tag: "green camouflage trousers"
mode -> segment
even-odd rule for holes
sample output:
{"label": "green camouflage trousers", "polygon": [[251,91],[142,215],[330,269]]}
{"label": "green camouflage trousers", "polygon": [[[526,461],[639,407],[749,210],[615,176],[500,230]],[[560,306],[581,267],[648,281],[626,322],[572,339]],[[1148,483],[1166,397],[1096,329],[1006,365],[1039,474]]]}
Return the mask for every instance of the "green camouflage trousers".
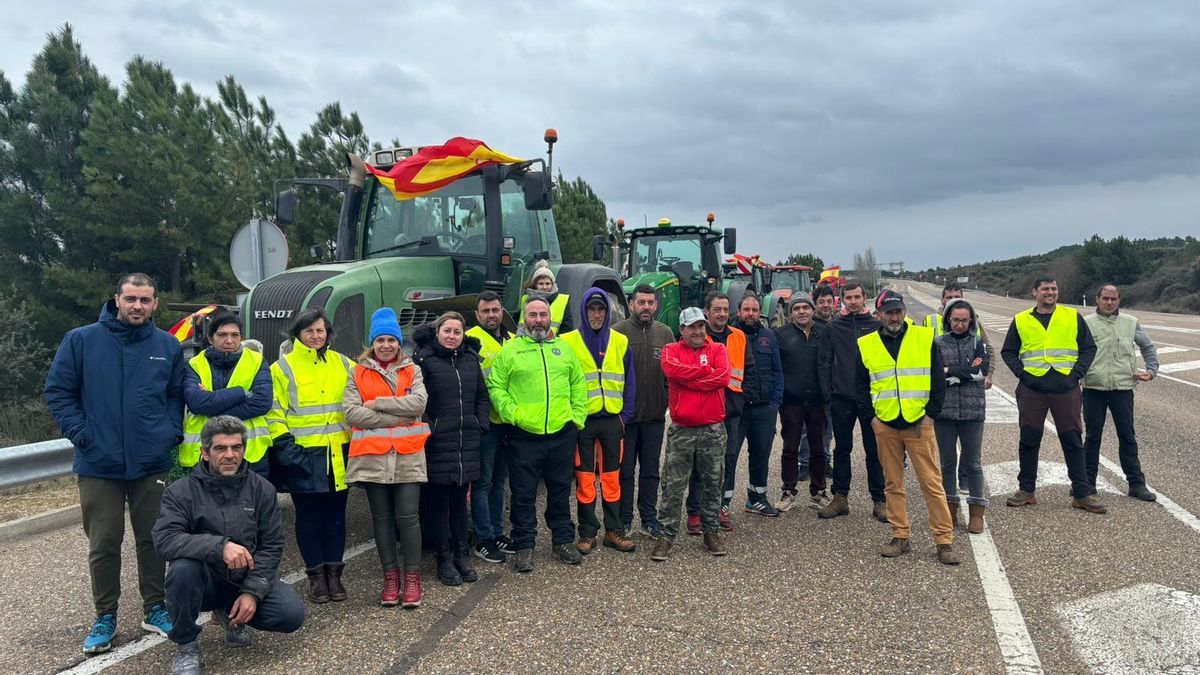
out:
{"label": "green camouflage trousers", "polygon": [[659,516],[666,538],[673,540],[679,532],[682,503],[690,481],[694,467],[701,480],[700,513],[703,530],[707,532],[718,532],[726,440],[726,433],[723,423],[719,422],[710,425],[698,427],[683,427],[672,423],[668,430],[666,458],[662,472]]}

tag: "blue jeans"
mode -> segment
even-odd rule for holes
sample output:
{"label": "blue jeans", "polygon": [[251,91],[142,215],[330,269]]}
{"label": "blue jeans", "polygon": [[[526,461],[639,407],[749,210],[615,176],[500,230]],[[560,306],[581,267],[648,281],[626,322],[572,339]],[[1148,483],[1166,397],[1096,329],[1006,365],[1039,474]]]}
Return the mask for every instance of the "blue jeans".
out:
{"label": "blue jeans", "polygon": [[321,564],[342,562],[346,543],[346,509],[349,490],[321,493],[293,493],[292,497],[295,513],[295,532],[298,548],[307,568],[311,568]]}
{"label": "blue jeans", "polygon": [[777,426],[778,414],[778,406],[770,404],[761,405],[747,405],[743,411],[739,424],[736,443],[727,445],[725,457],[725,472],[723,486],[723,504],[726,505],[732,500],[736,474],[737,463],[743,441],[748,445],[749,484],[746,497],[750,501],[766,501],[769,460]]}
{"label": "blue jeans", "polygon": [[504,535],[503,522],[506,491],[508,480],[508,426],[492,422],[488,433],[483,436],[480,443],[480,477],[472,484],[471,495],[471,510],[477,541],[485,541]]}

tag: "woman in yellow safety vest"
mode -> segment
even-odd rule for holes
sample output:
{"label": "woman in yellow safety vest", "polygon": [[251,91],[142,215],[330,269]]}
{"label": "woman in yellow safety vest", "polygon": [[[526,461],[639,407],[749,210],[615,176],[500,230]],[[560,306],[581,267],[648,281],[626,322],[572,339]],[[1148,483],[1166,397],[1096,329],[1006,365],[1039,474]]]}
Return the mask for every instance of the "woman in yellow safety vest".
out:
{"label": "woman in yellow safety vest", "polygon": [[419,518],[421,484],[427,481],[425,444],[430,432],[428,424],[421,420],[427,400],[422,373],[401,349],[403,337],[394,309],[382,307],[373,314],[367,349],[360,355],[343,397],[346,419],[352,426],[346,481],[364,487],[371,512],[376,547],[384,574],[384,587],[379,601],[382,606],[394,606],[401,603],[401,571],[396,549],[399,544],[403,568],[403,604],[405,608],[419,607],[421,602],[420,564],[422,539]]}
{"label": "woman in yellow safety vest", "polygon": [[295,512],[295,532],[310,584],[308,597],[315,603],[346,600],[346,592],[341,580],[346,536],[345,515],[348,491],[345,479],[345,468],[351,433],[343,411],[342,400],[353,366],[349,358],[329,348],[334,331],[323,309],[313,308],[304,311],[296,317],[289,331],[292,342],[291,351],[278,359],[271,367],[275,402],[267,417],[273,444],[269,454],[271,480],[281,492],[291,493]]}
{"label": "woman in yellow safety vest", "polygon": [[517,315],[521,315],[524,306],[529,297],[530,292],[542,295],[550,305],[551,319],[551,328],[554,334],[561,335],[573,329],[573,322],[568,311],[569,295],[560,291],[556,284],[556,278],[547,261],[542,258],[536,262],[530,279],[525,287],[528,292],[521,297]]}

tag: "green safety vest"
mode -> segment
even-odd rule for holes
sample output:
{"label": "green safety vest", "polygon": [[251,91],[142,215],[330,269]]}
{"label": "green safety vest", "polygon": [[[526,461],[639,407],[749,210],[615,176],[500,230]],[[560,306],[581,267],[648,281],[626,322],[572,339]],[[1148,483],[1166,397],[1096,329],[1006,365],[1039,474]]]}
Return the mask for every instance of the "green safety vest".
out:
{"label": "green safety vest", "polygon": [[932,330],[920,326],[912,325],[906,329],[897,358],[893,359],[884,344],[878,330],[858,339],[860,358],[870,376],[870,392],[876,416],[885,421],[893,420],[901,416],[908,422],[915,423],[925,416],[925,408],[929,401],[931,386],[931,354],[934,337]]}
{"label": "green safety vest", "polygon": [[1052,368],[1062,374],[1069,375],[1078,359],[1078,312],[1071,308],[1058,305],[1054,310],[1047,329],[1033,314],[1036,308],[1018,313],[1015,318],[1015,324],[1021,340],[1021,349],[1019,356],[1026,372],[1039,377],[1045,375]]}
{"label": "green safety vest", "polygon": [[[178,449],[178,463],[184,467],[194,467],[201,459],[201,432],[209,417],[196,414],[188,410],[185,415],[183,431],[183,440]],[[271,439],[268,425],[265,415],[242,421],[247,425],[247,437],[245,443],[245,460],[252,464],[263,458],[271,444]],[[240,387],[249,392],[252,387],[254,379],[261,367],[263,358],[260,353],[244,348],[226,387]],[[205,353],[201,352],[188,361],[188,365],[199,377],[204,389],[214,391],[211,368]]]}
{"label": "green safety vest", "polygon": [[588,406],[588,414],[593,415],[603,410],[611,414],[620,414],[623,410],[625,379],[624,360],[628,347],[628,338],[619,332],[611,331],[607,350],[604,355],[603,363],[598,367],[579,330],[575,330],[564,334],[562,338],[574,351],[582,368],[587,386]]}
{"label": "green safety vest", "polygon": [[[502,343],[496,340],[493,335],[479,325],[475,325],[465,332],[468,335],[476,337],[480,342],[480,351],[481,369],[485,381],[490,373],[492,364],[502,347]],[[495,408],[491,407],[489,411],[489,420],[493,423],[500,423],[501,421]]]}
{"label": "green safety vest", "polygon": [[327,469],[333,474],[336,491],[346,490],[345,463],[342,452],[342,445],[350,443],[352,427],[346,422],[342,402],[344,392],[354,367],[350,359],[331,349],[326,349],[324,361],[319,359],[316,352],[296,339],[290,353],[280,357],[271,367],[275,403],[267,416],[272,440],[291,432],[296,444],[308,448],[327,448],[328,460]]}

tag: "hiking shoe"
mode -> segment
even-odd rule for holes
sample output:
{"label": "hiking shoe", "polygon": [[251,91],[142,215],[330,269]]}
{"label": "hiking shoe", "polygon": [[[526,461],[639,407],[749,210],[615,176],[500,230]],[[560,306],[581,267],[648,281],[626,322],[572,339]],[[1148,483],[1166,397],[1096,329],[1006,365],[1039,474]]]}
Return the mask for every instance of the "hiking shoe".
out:
{"label": "hiking shoe", "polygon": [[1006,505],[1012,507],[1019,507],[1029,505],[1035,505],[1037,502],[1035,494],[1033,491],[1027,492],[1023,490],[1018,490],[1006,499]]}
{"label": "hiking shoe", "polygon": [[765,498],[761,500],[748,500],[744,505],[744,511],[748,513],[755,513],[767,517],[776,518],[780,516],[780,511],[772,506]]}
{"label": "hiking shoe", "polygon": [[219,609],[213,611],[225,632],[225,643],[231,647],[245,647],[250,645],[252,640],[248,627],[244,624],[233,626],[227,613]]}
{"label": "hiking shoe", "polygon": [[723,505],[719,513],[719,525],[721,530],[725,532],[730,532],[734,531],[731,518],[731,512],[728,505]]}
{"label": "hiking shoe", "polygon": [[657,562],[666,561],[669,557],[672,546],[672,541],[665,536],[657,538],[655,546],[650,556],[650,559]]}
{"label": "hiking shoe", "polygon": [[776,504],[776,508],[781,512],[786,512],[791,510],[795,506],[797,499],[797,494],[792,492],[784,492],[780,499]]}
{"label": "hiking shoe", "polygon": [[[662,536],[663,532],[663,527],[659,521],[655,520],[643,520],[639,529],[640,533],[653,539],[656,539]],[[689,518],[689,529],[691,524]],[[698,516],[697,518],[697,525],[698,523]]]}
{"label": "hiking shoe", "polygon": [[848,515],[850,512],[846,496],[835,494],[829,502],[818,511],[818,517],[824,519],[828,519],[840,516]]}
{"label": "hiking shoe", "polygon": [[564,563],[571,565],[580,565],[584,559],[582,555],[575,545],[569,543],[557,544],[552,547],[552,555]]}
{"label": "hiking shoe", "polygon": [[507,555],[499,549],[494,538],[477,542],[472,548],[472,553],[477,557],[489,563],[503,563],[507,560]]}
{"label": "hiking shoe", "polygon": [[892,558],[898,557],[910,551],[910,544],[909,539],[893,538],[881,548],[880,552],[883,557]]}
{"label": "hiking shoe", "polygon": [[1090,513],[1103,514],[1108,513],[1105,506],[1095,495],[1089,495],[1081,499],[1073,499],[1071,505],[1074,508],[1084,510]]}
{"label": "hiking shoe", "polygon": [[699,515],[688,515],[687,518],[686,529],[686,533],[691,536],[699,536],[702,534],[701,525],[701,520]]}
{"label": "hiking shoe", "polygon": [[809,508],[816,510],[819,510],[829,503],[830,499],[826,491],[823,490],[815,494],[810,495],[809,502]]}
{"label": "hiking shoe", "polygon": [[512,541],[508,536],[500,535],[495,537],[493,541],[496,548],[507,556],[515,555],[516,551],[513,547]]}
{"label": "hiking shoe", "polygon": [[703,541],[705,549],[713,556],[725,556],[727,552],[720,539],[719,532],[706,532],[703,536]]}
{"label": "hiking shoe", "polygon": [[164,603],[156,603],[147,610],[141,626],[146,631],[157,633],[166,638],[172,627],[172,623]]}
{"label": "hiking shoe", "polygon": [[95,654],[106,652],[110,650],[112,641],[116,633],[116,617],[110,613],[96,617],[93,625],[83,644],[82,649],[84,653]]}
{"label": "hiking shoe", "polygon": [[959,565],[961,562],[958,555],[953,550],[951,544],[937,544],[937,556],[940,563],[948,565]]}
{"label": "hiking shoe", "polygon": [[177,645],[176,655],[173,662],[172,669],[172,675],[200,675],[201,671],[201,663],[197,640],[186,643]]}
{"label": "hiking shoe", "polygon": [[880,522],[885,523],[889,523],[886,510],[886,501],[879,501],[877,502],[873,502],[872,513],[872,517],[873,517]]}
{"label": "hiking shoe", "polygon": [[522,549],[514,552],[513,557],[515,571],[519,573],[531,573],[534,569],[534,565],[532,555],[534,550],[530,549]]}
{"label": "hiking shoe", "polygon": [[1152,502],[1157,500],[1156,494],[1143,485],[1130,485],[1128,493],[1130,497],[1136,498],[1145,501]]}
{"label": "hiking shoe", "polygon": [[597,537],[580,537],[579,541],[575,544],[575,548],[581,555],[588,555],[597,547]]}
{"label": "hiking shoe", "polygon": [[606,531],[605,535],[602,541],[603,546],[614,549],[621,552],[633,552],[637,549],[634,541],[621,532],[611,531]]}

